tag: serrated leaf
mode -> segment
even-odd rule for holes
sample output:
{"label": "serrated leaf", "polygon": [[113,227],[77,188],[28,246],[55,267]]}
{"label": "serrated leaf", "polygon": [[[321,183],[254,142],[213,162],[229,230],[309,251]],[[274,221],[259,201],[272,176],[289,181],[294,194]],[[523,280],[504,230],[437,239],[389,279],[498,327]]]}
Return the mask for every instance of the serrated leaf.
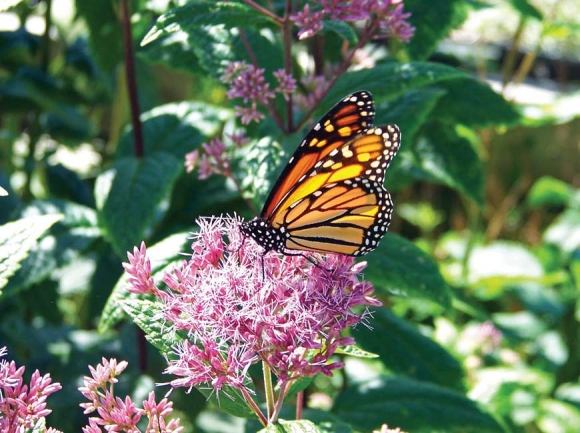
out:
{"label": "serrated leaf", "polygon": [[403,430],[415,433],[429,432],[462,433],[497,433],[506,431],[494,418],[473,401],[458,393],[436,385],[400,378],[383,378],[347,389],[337,397],[332,412],[358,430],[367,431],[379,429],[382,424],[397,426]]}
{"label": "serrated leaf", "polygon": [[521,117],[513,105],[506,101],[501,95],[497,93],[487,84],[472,78],[462,78],[464,79],[449,80],[437,85],[447,93],[439,99],[434,111],[434,116],[454,125],[458,123],[474,128],[483,128],[493,126],[512,126],[521,121]]}
{"label": "serrated leaf", "polygon": [[10,279],[5,288],[6,295],[16,293],[42,281],[51,275],[55,271],[75,258],[89,247],[102,234],[96,225],[96,216],[93,209],[75,203],[59,200],[34,201],[20,212],[20,216],[25,217],[41,215],[65,215],[62,219],[50,228],[50,232],[40,238],[30,251],[30,255],[21,263],[21,267]]}
{"label": "serrated leaf", "polygon": [[416,0],[406,0],[404,4],[404,12],[408,12],[412,14],[408,20],[415,28],[415,32],[408,45],[407,49],[412,59],[420,60],[428,58],[435,50],[442,39],[448,35],[451,30],[461,25],[467,17],[468,13],[468,8],[466,0],[434,0],[430,1]]}
{"label": "serrated leaf", "polygon": [[[145,154],[149,155],[155,152],[162,152],[170,154],[182,160],[184,155],[197,147],[210,136],[215,135],[226,120],[232,117],[232,111],[217,108],[205,103],[191,102],[180,102],[158,106],[141,115]],[[125,157],[133,155],[133,148],[134,138],[131,127],[127,129],[118,142],[116,158]]]}
{"label": "serrated leaf", "polygon": [[124,257],[128,251],[145,239],[148,232],[152,230],[155,223],[160,220],[167,208],[169,195],[174,183],[183,170],[183,161],[168,153],[162,152],[156,152],[139,159],[131,157],[126,157],[116,160],[112,167],[97,178],[95,189],[99,223],[116,252],[120,257]]}
{"label": "serrated leaf", "polygon": [[167,13],[160,16],[155,24],[143,39],[140,45],[146,45],[154,41],[163,35],[173,33],[183,29],[184,31],[188,32],[193,29],[200,29],[207,26],[217,26],[222,25],[226,28],[242,27],[271,26],[275,22],[255,9],[240,3],[220,1],[199,1],[188,3],[170,10]]}
{"label": "serrated leaf", "polygon": [[416,169],[414,173],[416,177],[444,184],[460,191],[480,205],[484,204],[484,196],[483,192],[484,178],[482,162],[473,145],[469,139],[461,135],[444,124],[434,122],[424,127],[426,137],[418,140],[413,149],[413,165]]}
{"label": "serrated leaf", "polygon": [[[152,246],[147,248],[147,256],[151,263],[151,271],[156,285],[160,284],[166,270],[180,263],[183,259],[182,253],[189,250],[191,242],[188,238],[188,233],[181,232],[170,236],[157,243]],[[114,327],[123,317],[122,302],[127,299],[135,299],[136,295],[131,294],[127,289],[129,282],[129,275],[124,273],[119,280],[113,289],[102,312],[100,321],[98,326],[98,330],[101,334]]]}
{"label": "serrated leaf", "polygon": [[57,214],[45,215],[33,216],[25,218],[12,222],[0,226],[0,290],[5,287],[10,277],[15,274],[20,267],[22,262],[28,255],[30,250],[41,235],[59,220],[63,219],[63,215]]}
{"label": "serrated leaf", "polygon": [[323,105],[323,108],[329,108],[331,104],[355,90],[362,89],[370,91],[377,102],[388,101],[400,96],[409,91],[442,81],[468,77],[465,73],[454,68],[442,64],[426,62],[412,62],[408,63],[388,62],[377,65],[371,69],[348,72],[342,75],[333,86],[326,99],[329,105]]}
{"label": "serrated leaf", "polygon": [[169,359],[175,358],[172,348],[183,340],[175,331],[173,327],[166,325],[163,313],[163,308],[162,303],[144,299],[126,299],[121,305],[125,312],[131,317],[133,321],[145,334],[146,339],[155,347],[160,351],[161,355]]}
{"label": "serrated leaf", "polygon": [[377,290],[383,291],[391,294],[403,296],[426,298],[446,308],[450,307],[451,297],[449,289],[440,273],[436,262],[426,253],[407,240],[393,233],[387,233],[379,245],[376,251],[364,258],[368,261],[368,266],[365,270],[365,278],[373,282]]}
{"label": "serrated leaf", "polygon": [[343,354],[354,357],[371,359],[379,357],[379,355],[375,353],[367,351],[356,345],[352,345],[344,347],[340,347],[336,350],[335,354]]}
{"label": "serrated leaf", "polygon": [[373,317],[370,321],[371,329],[364,327],[358,327],[351,332],[358,344],[368,350],[378,354],[382,363],[391,371],[398,374],[403,374],[418,380],[430,382],[446,387],[461,391],[465,388],[462,383],[464,376],[463,368],[459,362],[437,343],[418,332],[413,326],[385,309],[381,308],[373,311]]}

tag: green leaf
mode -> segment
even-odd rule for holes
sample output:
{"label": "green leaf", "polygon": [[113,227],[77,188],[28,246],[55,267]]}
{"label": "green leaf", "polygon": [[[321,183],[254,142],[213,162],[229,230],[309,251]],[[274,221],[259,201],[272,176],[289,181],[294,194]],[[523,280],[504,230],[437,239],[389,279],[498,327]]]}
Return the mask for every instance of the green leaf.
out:
{"label": "green leaf", "polygon": [[404,12],[409,12],[413,15],[407,20],[415,27],[415,33],[408,45],[407,50],[411,58],[419,60],[428,58],[435,50],[442,39],[448,35],[451,30],[460,26],[466,20],[468,13],[468,6],[466,0],[434,0],[430,1],[418,0],[406,0],[404,4]]}
{"label": "green leaf", "polygon": [[162,356],[170,359],[174,358],[172,347],[184,341],[176,332],[174,328],[165,323],[163,312],[163,305],[159,302],[142,299],[128,299],[122,302],[122,306],[124,310],[132,319],[135,324],[144,331],[146,338],[152,345],[158,349]]}
{"label": "green leaf", "polygon": [[458,393],[432,384],[400,378],[383,378],[367,383],[362,383],[347,389],[337,397],[333,409],[334,413],[360,431],[369,431],[380,428],[383,423],[399,427],[403,430],[415,433],[429,432],[462,433],[497,433],[506,431],[491,415],[473,401]]}
{"label": "green leaf", "polygon": [[265,428],[258,431],[261,433],[316,433],[320,432],[320,431],[315,424],[308,420],[296,420],[288,421],[280,419],[274,424],[270,424]]}
{"label": "green leaf", "polygon": [[8,280],[20,267],[22,262],[28,255],[30,250],[38,239],[41,236],[54,224],[64,217],[58,214],[52,215],[41,215],[28,217],[12,222],[0,226],[0,295],[2,288],[6,286]]}
{"label": "green leaf", "polygon": [[557,245],[561,250],[569,254],[580,248],[580,209],[571,208],[566,210],[556,218],[556,219],[548,228],[544,234],[544,242],[545,242]]}
{"label": "green leaf", "polygon": [[177,178],[183,170],[183,161],[168,153],[162,152],[153,152],[140,159],[130,157],[126,157],[116,160],[112,167],[97,178],[95,189],[99,222],[115,251],[120,257],[124,257],[127,251],[140,244],[153,229],[154,224],[161,219],[167,209],[169,196],[173,185]]}
{"label": "green leaf", "polygon": [[542,264],[527,248],[520,244],[514,242],[502,241],[498,241],[485,246],[477,246],[472,250],[467,263],[469,280],[471,285],[489,285],[492,289],[496,284],[503,287],[508,284],[523,281],[529,281],[540,280],[544,275]]}
{"label": "green leaf", "polygon": [[[145,154],[148,155],[157,152],[162,152],[170,154],[177,158],[182,159],[185,154],[196,148],[210,136],[215,135],[227,119],[231,118],[232,112],[228,110],[216,108],[206,103],[190,102],[180,102],[161,105],[141,115]],[[127,128],[118,142],[116,158],[134,155],[134,136],[131,128]]]}
{"label": "green leaf", "polygon": [[392,233],[387,233],[375,252],[365,257],[369,264],[365,271],[365,277],[374,283],[376,288],[394,295],[425,298],[430,300],[446,308],[450,307],[451,297],[449,289],[440,273],[436,262],[427,254],[412,243],[401,237]]}
{"label": "green leaf", "polygon": [[470,139],[445,125],[437,122],[433,122],[423,128],[425,132],[426,137],[418,140],[413,149],[413,159],[412,164],[416,169],[412,172],[417,178],[437,182],[451,187],[463,193],[480,205],[484,204],[484,193],[483,189],[484,179],[482,163]]}
{"label": "green leaf", "polygon": [[96,225],[96,216],[93,209],[75,203],[58,200],[48,200],[46,201],[35,201],[23,209],[20,216],[24,218],[41,215],[58,215],[63,218],[51,227],[50,232],[41,237],[38,243],[33,246],[28,257],[21,263],[21,267],[10,279],[5,288],[6,295],[16,293],[42,281],[48,277],[59,268],[69,263],[94,243],[101,234]]}
{"label": "green leaf", "polygon": [[[0,95],[3,101],[3,106],[15,111],[20,109],[31,110],[39,110],[57,117],[62,127],[66,127],[68,131],[72,131],[80,136],[86,136],[90,128],[88,121],[69,100],[68,95],[61,83],[57,81],[39,68],[21,67],[17,73],[0,85]],[[49,126],[45,122],[44,126]]]}
{"label": "green leaf", "polygon": [[367,351],[356,345],[352,345],[344,347],[340,347],[336,350],[335,354],[342,354],[358,358],[364,358],[371,359],[379,357],[378,354]]}
{"label": "green leaf", "polygon": [[105,70],[111,72],[123,58],[123,38],[121,25],[119,19],[119,5],[112,2],[96,2],[81,0],[75,0],[76,10],[79,16],[83,18],[89,29],[89,45],[94,56],[98,64]]}
{"label": "green leaf", "polygon": [[[190,241],[187,233],[182,232],[174,234],[147,248],[147,257],[151,263],[151,271],[154,278],[154,283],[159,287],[166,270],[178,265],[183,259],[182,253],[190,250]],[[124,273],[113,289],[102,312],[100,322],[98,326],[98,332],[103,333],[111,329],[123,319],[123,311],[121,305],[124,300],[129,299],[135,299],[138,295],[131,294],[127,289],[129,282],[129,275]]]}
{"label": "green leaf", "polygon": [[332,21],[328,20],[322,22],[323,26],[323,31],[320,33],[331,32],[336,33],[339,37],[348,42],[352,45],[356,45],[358,42],[358,36],[356,32],[351,25],[343,21]]}
{"label": "green leaf", "polygon": [[526,0],[509,0],[509,2],[515,10],[519,12],[523,16],[527,18],[531,18],[539,21],[543,21],[543,16],[540,10],[538,9]]}
{"label": "green leaf", "polygon": [[396,99],[383,103],[377,104],[376,108],[375,125],[394,123],[400,127],[404,143],[412,143],[417,132],[426,121],[440,98],[445,94],[445,90],[434,87],[422,87],[417,89],[408,91]]}
{"label": "green leaf", "polygon": [[408,63],[389,62],[378,65],[371,69],[348,72],[342,75],[337,81],[325,99],[326,104],[322,104],[321,109],[328,109],[332,103],[355,90],[364,89],[372,93],[376,101],[380,102],[394,99],[412,90],[443,81],[468,77],[465,73],[457,69],[442,64],[426,62],[412,62]]}
{"label": "green leaf", "polygon": [[163,65],[171,69],[178,70],[194,74],[200,74],[202,70],[195,52],[190,41],[190,37],[185,31],[178,31],[173,33],[163,34],[150,43],[137,49],[137,57],[150,63]]}
{"label": "green leaf", "polygon": [[437,85],[447,92],[444,96],[440,98],[434,110],[434,116],[454,125],[458,123],[474,128],[483,128],[491,126],[513,126],[521,121],[521,117],[513,105],[508,102],[499,94],[493,91],[489,85],[472,78],[449,80]]}
{"label": "green leaf", "polygon": [[567,432],[574,432],[580,424],[580,410],[573,405],[553,399],[543,399],[540,403],[540,415],[538,421],[538,426],[542,431],[549,432],[554,432],[558,431]]}
{"label": "green leaf", "polygon": [[565,182],[550,176],[544,176],[535,181],[535,182],[530,189],[527,199],[527,205],[533,208],[544,206],[566,206],[571,200],[573,191],[571,186]]}
{"label": "green leaf", "polygon": [[437,343],[418,332],[412,325],[396,316],[384,308],[373,311],[373,317],[370,321],[372,329],[365,327],[358,327],[351,332],[358,344],[367,350],[378,354],[382,363],[391,371],[398,374],[403,374],[418,380],[430,382],[461,391],[465,390],[463,385],[464,373],[461,364],[443,348]]}
{"label": "green leaf", "polygon": [[270,26],[276,22],[253,8],[241,3],[221,1],[197,1],[188,3],[178,7],[173,8],[166,13],[160,16],[155,24],[143,39],[141,45],[147,45],[164,34],[173,33],[183,28],[186,32],[190,29],[222,25],[226,28],[253,27]]}

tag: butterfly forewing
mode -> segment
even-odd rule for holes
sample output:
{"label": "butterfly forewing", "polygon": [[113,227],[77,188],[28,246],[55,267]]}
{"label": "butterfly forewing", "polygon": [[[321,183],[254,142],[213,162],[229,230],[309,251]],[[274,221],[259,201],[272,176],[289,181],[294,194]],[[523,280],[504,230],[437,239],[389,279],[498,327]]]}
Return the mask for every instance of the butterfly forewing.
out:
{"label": "butterfly forewing", "polygon": [[324,117],[320,119],[305,137],[278,178],[265,203],[261,216],[265,219],[272,215],[277,207],[281,206],[284,198],[294,188],[298,185],[301,178],[307,173],[312,170],[315,165],[358,133],[372,124],[374,117],[374,104],[370,93],[363,91],[359,91],[344,98],[333,107]]}

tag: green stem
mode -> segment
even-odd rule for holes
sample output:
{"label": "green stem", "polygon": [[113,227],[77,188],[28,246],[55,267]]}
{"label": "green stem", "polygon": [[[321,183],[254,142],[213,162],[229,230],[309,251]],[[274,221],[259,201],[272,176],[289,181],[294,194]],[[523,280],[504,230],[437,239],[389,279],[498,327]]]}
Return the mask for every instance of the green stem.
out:
{"label": "green stem", "polygon": [[268,414],[268,420],[271,421],[275,410],[275,396],[274,389],[272,381],[272,376],[270,368],[264,360],[262,363],[264,384],[264,388],[267,406]]}

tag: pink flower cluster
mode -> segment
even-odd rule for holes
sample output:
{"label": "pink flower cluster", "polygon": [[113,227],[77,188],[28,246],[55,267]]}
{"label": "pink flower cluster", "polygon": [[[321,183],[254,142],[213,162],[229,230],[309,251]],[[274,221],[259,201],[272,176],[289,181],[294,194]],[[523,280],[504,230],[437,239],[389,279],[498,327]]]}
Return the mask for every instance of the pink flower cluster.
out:
{"label": "pink flower cluster", "polygon": [[[333,20],[349,22],[378,20],[378,28],[385,36],[394,37],[406,42],[413,36],[414,29],[406,20],[410,17],[410,13],[403,13],[403,5],[402,0],[323,0],[315,2],[307,2],[302,11],[295,14],[290,18],[300,29],[298,35],[299,39],[304,39],[312,36],[323,29],[323,20]],[[316,5],[314,10],[311,10],[311,4]]]}
{"label": "pink flower cluster", "polygon": [[227,177],[231,177],[230,166],[231,153],[229,149],[243,146],[248,140],[243,131],[237,131],[230,135],[226,134],[225,137],[233,146],[228,146],[223,138],[215,138],[201,145],[202,151],[197,149],[185,155],[185,166],[188,173],[192,172],[196,167],[198,170],[198,176],[201,180],[206,179],[213,174],[223,175]]}
{"label": "pink flower cluster", "polygon": [[[52,412],[47,406],[46,401],[48,396],[62,388],[59,383],[53,383],[49,373],[42,377],[37,369],[30,378],[29,385],[25,384],[23,377],[25,367],[17,368],[14,361],[0,360],[0,431],[4,433],[20,433],[35,427],[38,422]],[[7,352],[5,347],[0,349],[0,357],[5,356]],[[46,432],[55,433],[58,431],[50,428]]]}
{"label": "pink flower cluster", "polygon": [[175,387],[203,386],[218,391],[230,386],[248,394],[253,393],[247,372],[251,364],[261,361],[275,374],[282,391],[292,380],[317,374],[332,375],[332,370],[342,367],[342,363],[329,361],[337,348],[354,344],[353,338],[340,336],[340,331],[365,320],[367,310],[357,315],[352,309],[359,306],[377,306],[381,303],[371,297],[373,289],[371,283],[359,281],[358,276],[366,264],[354,264],[354,259],[343,255],[312,256],[316,266],[303,256],[282,256],[274,252],[265,254],[257,244],[244,238],[239,231],[240,220],[228,217],[197,220],[201,230],[194,234],[191,257],[163,279],[168,289],[164,291],[152,284],[151,267],[144,244],[128,256],[129,260],[124,266],[130,277],[130,292],[155,295],[163,305],[164,324],[190,337],[174,347],[175,356],[166,371],[179,377],[170,383]]}
{"label": "pink flower cluster", "polygon": [[264,118],[264,114],[258,110],[258,103],[268,107],[271,100],[279,93],[286,98],[296,90],[296,83],[294,78],[282,69],[275,71],[273,74],[278,82],[278,86],[273,90],[270,89],[270,85],[266,80],[264,76],[265,69],[254,66],[245,62],[232,62],[226,68],[222,75],[222,81],[230,86],[226,96],[230,99],[241,98],[246,106],[235,106],[236,115],[240,117],[243,124],[248,124],[253,121],[258,122]]}
{"label": "pink flower cluster", "polygon": [[84,377],[84,386],[78,389],[90,402],[81,404],[85,414],[97,412],[98,416],[89,417],[89,425],[83,428],[83,433],[103,433],[102,427],[108,432],[118,431],[140,433],[137,424],[143,416],[147,416],[149,421],[144,431],[148,432],[169,433],[180,433],[183,429],[178,418],[167,421],[173,410],[173,403],[164,398],[159,403],[155,402],[155,393],[151,391],[147,400],[143,401],[143,409],[137,407],[128,395],[124,400],[114,395],[114,384],[118,382],[117,378],[127,367],[127,361],[117,362],[116,358],[109,360],[102,358],[102,364],[98,364],[96,368],[89,366],[92,377]]}

